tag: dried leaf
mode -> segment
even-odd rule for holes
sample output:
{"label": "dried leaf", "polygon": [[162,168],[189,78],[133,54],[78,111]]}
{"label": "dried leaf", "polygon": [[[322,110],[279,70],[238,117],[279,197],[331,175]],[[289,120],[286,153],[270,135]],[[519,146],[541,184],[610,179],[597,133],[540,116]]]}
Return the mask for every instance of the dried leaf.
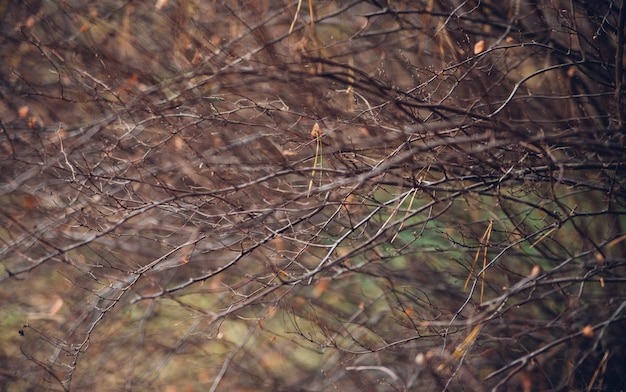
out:
{"label": "dried leaf", "polygon": [[589,338],[593,338],[594,336],[594,332],[593,328],[589,325],[585,325],[581,330],[582,335],[585,337]]}
{"label": "dried leaf", "polygon": [[485,47],[485,41],[483,40],[481,40],[474,45],[474,54],[478,54],[484,51]]}
{"label": "dried leaf", "polygon": [[323,135],[323,133],[318,123],[316,122],[313,126],[311,133],[310,133],[313,138],[317,138]]}
{"label": "dried leaf", "polygon": [[538,265],[536,265],[532,268],[530,276],[534,278],[535,277],[536,277],[540,274],[541,270],[541,267]]}
{"label": "dried leaf", "polygon": [[576,73],[576,68],[574,67],[570,67],[567,72],[567,76],[570,78],[574,77]]}
{"label": "dried leaf", "polygon": [[595,256],[596,260],[598,266],[603,266],[605,261],[604,255],[598,252],[594,254],[596,255]]}
{"label": "dried leaf", "polygon": [[29,111],[29,107],[24,105],[25,106],[21,106],[18,110],[18,117],[20,118],[24,118],[28,115]]}
{"label": "dried leaf", "polygon": [[51,307],[49,311],[50,316],[51,315],[54,315],[58,313],[62,307],[64,303],[63,299],[59,297],[58,296],[56,300],[54,303]]}

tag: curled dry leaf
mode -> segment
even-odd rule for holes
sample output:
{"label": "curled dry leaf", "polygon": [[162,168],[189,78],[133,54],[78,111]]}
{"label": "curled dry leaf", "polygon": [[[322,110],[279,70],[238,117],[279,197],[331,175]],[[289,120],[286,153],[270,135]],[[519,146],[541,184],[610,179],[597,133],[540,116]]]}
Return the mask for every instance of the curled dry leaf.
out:
{"label": "curled dry leaf", "polygon": [[483,40],[481,40],[474,45],[474,54],[478,54],[484,51],[485,47],[485,41]]}
{"label": "curled dry leaf", "polygon": [[37,117],[35,116],[31,116],[28,120],[28,124],[27,124],[29,128],[33,128],[42,127],[43,125],[42,121]]}
{"label": "curled dry leaf", "polygon": [[532,277],[536,277],[540,274],[541,270],[541,267],[538,265],[536,265],[532,268],[530,276]]}
{"label": "curled dry leaf", "polygon": [[29,107],[25,105],[19,108],[17,112],[18,112],[18,117],[20,118],[24,118],[28,115],[29,111]]}
{"label": "curled dry leaf", "polygon": [[585,325],[581,330],[582,335],[588,338],[592,338],[594,336],[594,332],[593,328],[589,325]]}
{"label": "curled dry leaf", "polygon": [[603,266],[604,264],[605,259],[603,254],[596,252],[595,254],[595,258],[598,266]]}
{"label": "curled dry leaf", "polygon": [[313,126],[310,134],[311,134],[312,137],[315,138],[319,137],[323,135],[323,133],[318,123],[316,122]]}
{"label": "curled dry leaf", "polygon": [[576,68],[574,67],[570,67],[567,72],[567,76],[570,78],[574,77],[576,73]]}

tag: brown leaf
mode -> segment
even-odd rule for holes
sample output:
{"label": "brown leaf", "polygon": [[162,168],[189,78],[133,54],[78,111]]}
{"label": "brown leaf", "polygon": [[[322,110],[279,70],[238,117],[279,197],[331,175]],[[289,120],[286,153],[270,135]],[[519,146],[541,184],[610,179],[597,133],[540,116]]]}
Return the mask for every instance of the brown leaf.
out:
{"label": "brown leaf", "polygon": [[485,47],[485,41],[483,40],[481,40],[474,45],[474,54],[478,54],[484,51]]}
{"label": "brown leaf", "polygon": [[311,133],[310,133],[312,137],[316,138],[319,137],[323,135],[323,133],[318,123],[317,122],[313,125],[312,129]]}
{"label": "brown leaf", "polygon": [[18,117],[20,118],[24,118],[28,115],[29,111],[29,107],[25,105],[23,106],[21,106],[18,110]]}
{"label": "brown leaf", "polygon": [[582,335],[588,338],[593,338],[594,334],[594,332],[593,328],[589,325],[585,325],[581,330]]}

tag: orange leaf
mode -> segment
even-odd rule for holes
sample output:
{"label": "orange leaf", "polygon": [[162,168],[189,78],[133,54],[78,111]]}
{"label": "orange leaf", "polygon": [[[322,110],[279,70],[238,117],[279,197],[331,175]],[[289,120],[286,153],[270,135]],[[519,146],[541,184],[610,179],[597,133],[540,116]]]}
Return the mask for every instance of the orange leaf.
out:
{"label": "orange leaf", "polygon": [[310,133],[312,137],[316,138],[319,137],[323,135],[323,133],[318,123],[317,122],[313,125],[312,129],[311,133]]}
{"label": "orange leaf", "polygon": [[330,284],[330,279],[320,279],[316,286],[315,287],[312,294],[314,298],[319,298],[328,288]]}
{"label": "orange leaf", "polygon": [[594,332],[593,328],[589,325],[585,325],[581,330],[582,335],[588,338],[593,338],[594,334]]}
{"label": "orange leaf", "polygon": [[17,112],[18,112],[18,117],[20,118],[24,118],[28,115],[29,111],[29,107],[24,105],[19,108]]}
{"label": "orange leaf", "polygon": [[484,51],[485,47],[485,41],[483,40],[481,40],[475,44],[474,49],[474,54],[478,54]]}

